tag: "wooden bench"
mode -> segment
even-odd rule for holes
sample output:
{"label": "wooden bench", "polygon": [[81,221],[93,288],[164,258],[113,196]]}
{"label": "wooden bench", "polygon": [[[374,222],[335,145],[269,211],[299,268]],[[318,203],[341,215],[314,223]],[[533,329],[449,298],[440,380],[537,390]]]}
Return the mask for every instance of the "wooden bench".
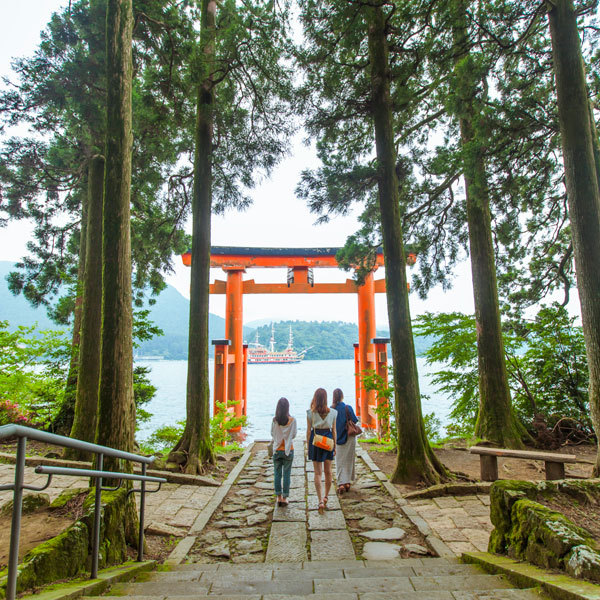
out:
{"label": "wooden bench", "polygon": [[546,480],[565,479],[565,463],[573,463],[580,462],[575,455],[561,454],[556,454],[545,452],[515,450],[489,447],[474,446],[469,449],[469,453],[480,454],[481,479],[484,481],[494,481],[498,479],[498,457],[525,459],[544,461],[545,465]]}

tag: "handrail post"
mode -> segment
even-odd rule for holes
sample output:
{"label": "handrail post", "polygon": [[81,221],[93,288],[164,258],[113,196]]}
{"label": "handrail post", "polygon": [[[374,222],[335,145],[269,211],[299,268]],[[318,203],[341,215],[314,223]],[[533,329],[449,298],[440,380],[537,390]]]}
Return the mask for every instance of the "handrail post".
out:
{"label": "handrail post", "polygon": [[[99,550],[100,540],[101,503],[102,481],[102,477],[96,477],[95,499],[94,520],[94,525],[92,551],[92,558],[91,579],[96,579],[98,576]],[[102,471],[103,469],[103,454],[98,454],[97,470]]]}
{"label": "handrail post", "polygon": [[18,562],[19,542],[22,510],[23,488],[27,437],[17,437],[17,451],[13,497],[13,505],[10,542],[7,585],[6,592],[6,596],[7,600],[14,600],[16,595],[16,591],[18,568]]}
{"label": "handrail post", "polygon": [[[141,562],[143,561],[144,541],[144,526],[145,504],[145,493],[146,481],[141,481],[140,506],[139,528],[138,551],[138,561]],[[142,463],[142,476],[146,476],[147,468],[146,463]]]}

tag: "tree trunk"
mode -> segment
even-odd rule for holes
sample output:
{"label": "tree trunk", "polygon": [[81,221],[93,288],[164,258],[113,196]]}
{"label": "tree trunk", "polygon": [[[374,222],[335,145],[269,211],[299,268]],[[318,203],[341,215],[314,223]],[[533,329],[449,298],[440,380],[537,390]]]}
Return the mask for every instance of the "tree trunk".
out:
{"label": "tree trunk", "polygon": [[[571,224],[577,282],[581,306],[582,321],[589,371],[589,400],[591,416],[596,434],[600,440],[600,208],[600,194],[594,154],[585,72],[577,26],[577,22],[572,0],[554,0],[548,13],[552,43],[559,116],[569,214]],[[600,476],[600,445],[594,470],[594,476]]]}
{"label": "tree trunk", "polygon": [[464,0],[457,0],[454,4],[454,39],[457,61],[455,72],[456,88],[456,109],[460,127],[466,199],[477,336],[480,405],[475,430],[475,436],[503,447],[512,448],[522,447],[522,437],[526,432],[516,418],[512,409],[504,352],[498,298],[494,248],[492,238],[488,185],[485,161],[485,138],[475,124],[482,121],[475,104],[478,82],[475,78],[476,69],[469,54],[469,44],[466,21],[466,5]]}
{"label": "tree trunk", "polygon": [[188,359],[186,410],[186,426],[182,436],[170,455],[170,459],[183,464],[186,472],[192,474],[202,472],[204,463],[214,463],[214,455],[210,439],[210,399],[208,353],[209,338],[208,327],[211,232],[212,176],[214,89],[212,75],[215,47],[216,0],[201,0],[201,59],[199,67],[199,80],[195,137],[194,182],[192,206],[193,222]]}
{"label": "tree trunk", "polygon": [[80,247],[79,251],[76,296],[74,312],[70,363],[65,388],[64,397],[59,411],[52,423],[52,429],[55,433],[68,436],[73,424],[79,368],[80,340],[81,331],[82,313],[83,291],[85,271],[88,208],[89,204],[89,193],[87,189],[82,201],[81,214]]}
{"label": "tree trunk", "polygon": [[390,91],[390,73],[384,14],[381,6],[369,8],[369,53],[371,68],[371,87],[378,167],[378,189],[385,261],[387,298],[392,353],[394,367],[395,413],[398,435],[398,458],[392,481],[398,483],[414,483],[423,481],[430,484],[436,483],[448,476],[448,472],[435,456],[427,440],[422,415],[420,393],[409,306],[403,238],[399,206],[398,182],[395,169],[396,159],[392,122]]}
{"label": "tree trunk", "polygon": [[[104,157],[94,156],[90,161],[88,169],[88,211],[86,268],[84,279],[82,320],[80,344],[79,375],[73,427],[70,434],[72,438],[93,442],[95,438],[98,408],[98,398],[101,352],[102,284],[102,225],[104,170]],[[90,458],[87,453],[71,450],[64,453],[70,458],[85,460]]]}
{"label": "tree trunk", "polygon": [[[98,443],[126,451],[134,451],[135,410],[133,392],[131,257],[130,232],[130,200],[132,133],[131,95],[132,91],[132,0],[108,0],[106,27],[107,52],[106,59],[107,81],[107,133],[106,140],[103,219],[103,273],[102,340],[98,421],[96,438]],[[115,462],[107,461],[106,467],[110,468]]]}

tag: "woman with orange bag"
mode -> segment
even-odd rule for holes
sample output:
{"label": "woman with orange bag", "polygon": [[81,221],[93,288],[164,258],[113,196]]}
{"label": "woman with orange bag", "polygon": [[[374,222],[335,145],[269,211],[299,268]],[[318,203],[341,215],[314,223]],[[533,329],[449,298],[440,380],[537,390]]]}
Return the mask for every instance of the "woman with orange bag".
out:
{"label": "woman with orange bag", "polygon": [[[327,506],[328,496],[332,482],[332,462],[335,456],[336,438],[336,431],[335,427],[337,414],[336,409],[330,409],[327,405],[327,393],[325,389],[319,387],[314,394],[310,408],[307,412],[307,430],[308,458],[314,463],[314,482],[319,504],[318,509],[321,515]],[[323,471],[325,472],[325,493],[323,496],[321,482]]]}

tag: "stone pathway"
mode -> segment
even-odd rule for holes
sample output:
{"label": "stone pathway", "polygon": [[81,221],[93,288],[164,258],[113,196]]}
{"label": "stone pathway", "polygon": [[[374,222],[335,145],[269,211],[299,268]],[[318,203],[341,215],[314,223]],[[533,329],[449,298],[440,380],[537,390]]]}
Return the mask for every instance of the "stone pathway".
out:
{"label": "stone pathway", "polygon": [[[311,462],[306,464],[298,441],[293,464],[289,506],[285,508],[274,507],[272,464],[264,451],[256,451],[237,479],[223,494],[223,501],[205,521],[206,530],[199,531],[193,547],[187,555],[176,549],[178,560],[169,559],[165,570],[140,577],[136,583],[116,584],[103,600],[118,600],[124,596],[140,600],[211,600],[297,600],[314,598],[320,600],[538,600],[542,597],[535,590],[517,590],[501,576],[489,575],[471,565],[460,564],[456,558],[450,558],[413,557],[390,560],[356,560],[355,550],[364,554],[367,544],[384,544],[408,537],[414,526],[403,514],[379,478],[361,461],[357,460],[357,481],[352,492],[339,499],[334,492],[330,495],[329,509],[322,515],[318,514]],[[219,543],[229,556],[210,554],[206,537],[219,532]],[[409,550],[397,544],[394,556],[405,555]],[[249,522],[254,514],[261,520],[252,527]],[[272,519],[270,530],[263,520],[264,516]],[[252,562],[241,567],[231,562]],[[415,509],[427,505],[416,502]],[[365,543],[368,539],[385,540]],[[366,531],[378,526],[382,529]]]}
{"label": "stone pathway", "polygon": [[[184,536],[186,531],[193,523],[198,513],[210,500],[218,488],[168,483],[164,483],[159,492],[146,494],[146,532],[150,534],[160,531],[164,534],[178,536]],[[41,493],[47,493],[52,501],[58,497],[64,490],[88,487],[88,478],[84,478],[65,476],[53,476],[51,485]],[[36,474],[33,467],[25,467],[24,481],[28,485],[39,487],[43,486],[47,481],[47,476]],[[14,483],[14,465],[0,463],[0,485]],[[13,499],[13,491],[0,491],[0,506]],[[139,507],[139,494],[135,494],[135,497]],[[155,484],[149,484],[148,489],[154,489]]]}
{"label": "stone pathway", "polygon": [[467,495],[465,496],[444,496],[431,499],[409,500],[408,505],[416,511],[432,530],[459,557],[463,552],[482,551],[487,551],[489,536],[493,528],[490,518],[490,500],[488,495]]}

